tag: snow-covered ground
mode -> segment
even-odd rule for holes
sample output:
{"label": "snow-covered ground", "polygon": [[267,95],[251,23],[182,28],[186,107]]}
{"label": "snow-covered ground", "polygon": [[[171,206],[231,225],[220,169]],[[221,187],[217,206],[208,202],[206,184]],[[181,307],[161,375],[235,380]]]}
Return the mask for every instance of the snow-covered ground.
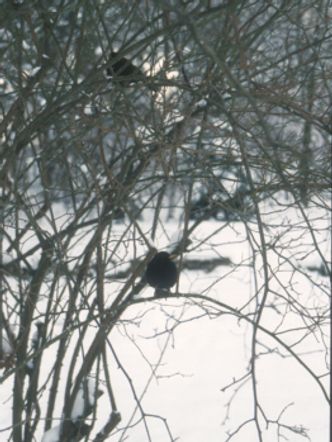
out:
{"label": "snow-covered ground", "polygon": [[[122,417],[118,430],[109,440],[139,442],[147,440],[165,442],[170,440],[164,418],[175,440],[190,442],[223,442],[242,422],[252,419],[255,413],[251,367],[254,312],[264,296],[265,278],[261,249],[261,239],[255,222],[248,223],[248,230],[240,223],[232,223],[225,228],[221,222],[205,221],[193,232],[191,245],[182,260],[224,257],[230,258],[232,266],[219,266],[211,271],[181,270],[177,296],[151,300],[154,291],[147,286],[139,296],[148,298],[146,302],[133,304],[124,312],[119,323],[110,334],[107,342],[108,366],[118,410]],[[262,207],[266,253],[268,265],[269,289],[257,336],[255,371],[258,401],[270,423],[266,424],[260,416],[264,442],[278,442],[278,431],[293,442],[305,440],[301,434],[303,426],[312,441],[327,442],[329,431],[328,418],[329,406],[315,375],[328,392],[328,366],[329,330],[327,322],[330,290],[328,278],[307,267],[321,267],[323,257],[329,261],[331,243],[328,212],[316,207],[305,211],[310,224],[310,230],[299,210],[292,208]],[[0,421],[0,440],[9,441],[11,429],[12,376],[1,384]],[[173,220],[167,222],[167,237],[161,229],[155,241],[156,248],[167,248],[181,236],[181,226]],[[70,357],[79,335],[77,330],[73,335],[62,372],[57,405],[59,424],[63,405],[63,394]],[[106,390],[101,381],[98,386],[105,394],[98,399],[96,430],[100,429],[108,419],[111,409]],[[133,241],[132,231],[128,231],[117,254],[119,260],[116,270],[125,269],[134,252],[129,248]],[[55,342],[43,352],[40,386],[52,372],[57,346]],[[251,422],[239,430],[231,440],[238,442],[258,440],[255,424]],[[85,232],[72,246],[68,260],[80,256],[92,232]],[[105,300],[110,303],[124,283],[105,281]],[[38,431],[38,441],[57,442],[58,429],[54,428],[43,437],[43,424]],[[98,320],[91,322],[84,344],[85,350],[98,331]],[[47,384],[39,404],[43,417],[45,414],[49,384]],[[124,233],[125,225],[117,224],[110,237],[116,240]],[[136,241],[136,256],[144,256],[146,249],[144,242]],[[44,286],[45,297],[39,301],[38,312],[43,313],[47,302],[47,284]],[[146,416],[144,422],[134,400],[133,386]],[[52,337],[60,333],[63,319],[54,322]],[[92,277],[86,287],[86,293],[92,293],[96,288]],[[325,320],[320,327],[313,328],[314,321],[325,316]],[[148,233],[151,225],[141,221],[141,230]],[[299,434],[288,431],[286,425],[297,426]],[[276,422],[281,413],[284,427],[278,429]],[[24,244],[28,250],[34,241],[33,237]],[[58,299],[65,306],[66,291]],[[69,219],[58,217],[60,227]],[[30,258],[32,263],[39,261],[37,253]],[[76,399],[75,410],[83,406]],[[297,355],[298,360],[289,352],[288,347]],[[110,254],[112,246],[110,242],[106,246]],[[232,309],[242,313],[242,319]],[[146,422],[150,433],[147,437]]]}

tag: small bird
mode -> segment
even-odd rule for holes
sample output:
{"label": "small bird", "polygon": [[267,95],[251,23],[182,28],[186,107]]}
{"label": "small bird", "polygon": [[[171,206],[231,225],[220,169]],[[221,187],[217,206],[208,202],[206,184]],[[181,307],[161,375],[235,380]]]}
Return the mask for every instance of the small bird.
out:
{"label": "small bird", "polygon": [[171,259],[171,255],[167,252],[158,252],[148,264],[146,270],[145,274],[146,280],[148,284],[157,289],[168,289],[173,286],[176,282],[178,277],[177,270],[175,263]]}
{"label": "small bird", "polygon": [[128,59],[124,57],[119,57],[119,53],[112,51],[109,58],[109,64],[106,70],[106,74],[107,78],[120,85],[124,87],[128,87],[135,83],[141,82],[145,84],[148,88],[155,92],[159,89],[151,80],[152,77],[147,76],[141,69],[136,66]]}
{"label": "small bird", "polygon": [[130,86],[130,84],[146,80],[146,77],[142,71],[131,62],[131,61],[124,57],[119,57],[119,54],[116,52],[111,52],[109,59],[109,66],[106,70],[107,77],[118,83],[123,86]]}

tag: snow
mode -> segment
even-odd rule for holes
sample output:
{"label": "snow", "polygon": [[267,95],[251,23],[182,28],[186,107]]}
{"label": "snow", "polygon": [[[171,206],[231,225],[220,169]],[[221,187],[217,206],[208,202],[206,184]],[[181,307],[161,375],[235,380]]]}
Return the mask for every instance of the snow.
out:
{"label": "snow", "polygon": [[85,401],[84,398],[84,391],[82,387],[81,387],[75,399],[71,415],[71,418],[75,420],[82,416],[83,416],[84,410]]}
{"label": "snow", "polygon": [[[131,380],[145,412],[153,416],[147,418],[153,441],[166,442],[169,438],[164,421],[157,416],[165,417],[174,437],[191,442],[218,442],[227,438],[227,431],[233,431],[242,419],[252,419],[252,389],[250,380],[236,395],[233,403],[228,405],[234,390],[225,388],[249,372],[252,349],[252,325],[229,314],[227,309],[217,307],[207,301],[192,297],[174,297],[168,299],[154,300],[130,306],[124,313],[109,338],[122,366]],[[329,256],[330,240],[326,213],[315,208],[306,211],[314,231],[309,231],[296,210],[287,207],[277,213],[266,205],[264,219],[269,267],[271,274],[270,288],[276,293],[269,295],[261,323],[265,328],[278,331],[286,344],[291,345],[299,338],[299,331],[304,325],[296,309],[298,296],[305,308],[314,308],[318,315],[326,303],[327,281],[317,273],[306,270],[307,264],[320,266],[321,258],[318,253],[312,253],[312,232],[323,256]],[[251,297],[264,283],[261,257],[255,256],[256,282],[252,277],[252,253],[248,245],[246,229],[240,222],[226,226],[214,221],[206,221],[193,232],[191,248],[182,259],[225,257],[231,258],[233,266],[221,266],[208,273],[201,271],[181,271],[179,285],[179,292],[208,296],[212,299],[234,308],[242,308],[245,315],[253,312]],[[286,349],[264,333],[260,333],[256,366],[258,381],[257,387],[261,403],[272,421],[289,404],[284,413],[285,421],[292,424],[305,425],[312,440],[326,440],[328,433],[328,408],[315,381],[289,354]],[[122,417],[119,429],[140,418],[128,379],[109,351],[107,359],[118,410]],[[308,336],[296,347],[303,361],[320,376],[327,372],[322,336]],[[127,267],[128,248],[132,242],[131,236],[123,234],[127,226],[123,223],[112,227],[112,240],[122,237],[122,245],[117,250],[118,263],[111,270]],[[74,403],[71,418],[76,419],[84,414],[84,407],[95,402],[96,379],[88,378],[88,400],[84,396],[84,387],[80,388]],[[170,243],[175,244],[181,236],[180,222],[167,221],[167,235],[158,230],[154,243],[160,249],[167,249]],[[44,350],[41,379],[46,379],[52,373],[56,348],[55,344]],[[97,401],[97,431],[107,422],[112,411],[109,400]],[[73,244],[70,254],[73,261],[79,257],[91,236],[91,232],[88,228]],[[126,432],[132,442],[139,442],[146,439],[145,426],[141,423]],[[105,281],[105,300],[107,304],[116,295],[120,282]],[[0,406],[0,429],[6,428],[11,419],[5,400]],[[43,442],[58,442],[60,425],[39,436]],[[255,440],[254,429],[251,424],[238,433],[236,441]],[[270,423],[264,430],[264,442],[276,442],[276,424]],[[59,230],[68,224],[70,217],[59,205],[56,220]],[[94,338],[98,324],[96,320],[86,334],[85,347]],[[11,396],[11,383],[6,381],[1,388],[1,397]],[[146,244],[137,240],[136,256],[141,257],[146,253]],[[71,358],[70,347],[61,373],[66,374]],[[54,417],[60,420],[63,405],[59,399]],[[65,308],[65,301],[68,294],[66,290],[59,297],[59,307]],[[85,285],[86,297],[95,290],[93,281]],[[153,289],[146,287],[139,297],[152,297]],[[256,227],[251,224],[252,240],[260,241]],[[72,334],[72,348],[76,344],[79,334],[79,329]],[[60,398],[67,381],[62,377],[59,387]],[[37,311],[42,315],[45,308],[42,298]],[[54,336],[61,331],[61,322],[54,326]],[[150,226],[141,221],[141,229],[148,233]],[[302,439],[286,432],[291,441],[295,442]],[[294,297],[293,303],[287,305],[283,298]],[[39,400],[42,412],[46,400],[44,396]],[[51,231],[52,226],[45,223],[42,227]],[[31,248],[32,238],[24,245]],[[280,316],[272,306],[284,313]],[[294,271],[300,266],[304,273]],[[326,385],[327,378],[321,377]],[[286,247],[292,243],[292,250]]]}
{"label": "snow", "polygon": [[[84,412],[88,404],[90,406],[94,404],[95,395],[96,389],[96,383],[94,379],[88,378],[86,386],[81,385],[76,397],[74,403],[71,414],[71,417],[74,421],[80,417],[84,416]],[[86,397],[86,390],[87,388],[88,397]]]}
{"label": "snow", "polygon": [[41,440],[41,442],[60,442],[59,440],[61,428],[61,426],[60,425],[53,428],[52,428],[46,432],[44,434]]}

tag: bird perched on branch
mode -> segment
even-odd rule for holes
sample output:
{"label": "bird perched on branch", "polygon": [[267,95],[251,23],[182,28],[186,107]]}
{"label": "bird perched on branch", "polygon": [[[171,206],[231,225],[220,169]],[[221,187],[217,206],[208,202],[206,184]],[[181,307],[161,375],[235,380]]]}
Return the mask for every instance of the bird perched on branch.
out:
{"label": "bird perched on branch", "polygon": [[177,270],[175,263],[171,259],[171,255],[167,252],[159,252],[152,259],[147,266],[145,276],[148,284],[157,289],[168,289],[173,286],[176,282],[178,277]]}
{"label": "bird perched on branch", "polygon": [[149,83],[149,78],[141,69],[136,66],[128,59],[124,57],[119,56],[119,53],[112,51],[109,58],[108,66],[106,69],[106,74],[107,78],[120,85],[124,87],[128,87],[135,83],[140,82],[144,82],[151,90],[157,90],[154,84]]}

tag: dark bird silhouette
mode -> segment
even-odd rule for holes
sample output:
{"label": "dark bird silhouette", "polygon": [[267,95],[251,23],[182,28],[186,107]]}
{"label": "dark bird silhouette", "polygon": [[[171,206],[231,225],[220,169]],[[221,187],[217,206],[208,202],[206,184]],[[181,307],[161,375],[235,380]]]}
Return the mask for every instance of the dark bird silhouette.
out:
{"label": "dark bird silhouette", "polygon": [[124,57],[119,57],[119,53],[112,51],[109,58],[109,63],[106,72],[106,76],[114,82],[124,87],[128,87],[135,83],[140,82],[144,82],[151,90],[156,90],[156,86],[148,82],[151,77],[146,76],[142,70],[136,66],[128,59]]}
{"label": "dark bird silhouette", "polygon": [[146,79],[145,74],[128,59],[124,57],[119,57],[119,54],[116,52],[111,52],[109,59],[109,65],[106,70],[107,77],[115,81],[124,86],[128,86],[132,83],[135,83]]}
{"label": "dark bird silhouette", "polygon": [[148,284],[157,289],[168,289],[176,283],[177,279],[177,269],[175,263],[171,260],[169,252],[159,252],[152,259],[147,266],[145,276]]}

